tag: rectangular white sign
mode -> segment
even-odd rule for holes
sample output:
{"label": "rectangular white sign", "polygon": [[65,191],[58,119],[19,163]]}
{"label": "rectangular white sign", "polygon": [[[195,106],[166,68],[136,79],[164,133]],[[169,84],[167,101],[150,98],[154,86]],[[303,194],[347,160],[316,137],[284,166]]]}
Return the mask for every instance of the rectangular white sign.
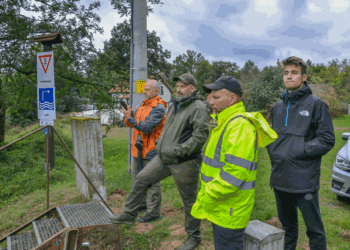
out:
{"label": "rectangular white sign", "polygon": [[38,85],[43,85],[41,84],[50,85],[54,86],[54,58],[53,51],[49,51],[47,52],[43,52],[37,53],[37,81]]}
{"label": "rectangular white sign", "polygon": [[49,125],[54,126],[54,120],[40,120],[40,126],[44,126]]}
{"label": "rectangular white sign", "polygon": [[50,87],[44,86],[46,87],[41,87],[38,85],[37,91],[37,95],[38,115],[38,119],[43,120],[51,120],[56,119],[55,95],[55,88],[54,86]]}

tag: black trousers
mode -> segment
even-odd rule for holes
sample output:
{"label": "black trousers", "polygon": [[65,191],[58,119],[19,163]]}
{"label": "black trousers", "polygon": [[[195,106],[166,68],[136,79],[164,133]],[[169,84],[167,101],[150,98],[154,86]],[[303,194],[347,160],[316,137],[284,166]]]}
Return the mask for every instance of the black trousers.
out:
{"label": "black trousers", "polygon": [[243,250],[244,248],[244,236],[245,228],[241,229],[230,229],[221,227],[213,223],[212,222],[213,232],[214,238],[215,250]]}
{"label": "black trousers", "polygon": [[279,219],[282,224],[282,229],[285,230],[285,250],[295,250],[297,245],[298,235],[298,208],[300,209],[307,229],[306,233],[309,238],[309,242],[310,250],[326,250],[326,236],[320,213],[318,192],[297,194],[284,192],[274,189]]}

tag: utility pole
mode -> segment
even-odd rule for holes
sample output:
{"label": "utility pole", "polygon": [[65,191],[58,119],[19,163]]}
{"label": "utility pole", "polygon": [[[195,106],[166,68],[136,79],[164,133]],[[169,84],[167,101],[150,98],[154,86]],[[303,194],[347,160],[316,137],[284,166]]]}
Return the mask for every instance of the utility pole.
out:
{"label": "utility pole", "polygon": [[[131,35],[130,58],[130,80],[129,91],[130,89],[129,103],[134,110],[140,105],[141,105],[144,99],[144,95],[142,93],[144,84],[147,80],[147,12],[147,1],[143,0],[131,0]],[[131,154],[132,136],[132,130],[133,129],[129,128],[128,160],[128,169],[130,174],[133,159]]]}

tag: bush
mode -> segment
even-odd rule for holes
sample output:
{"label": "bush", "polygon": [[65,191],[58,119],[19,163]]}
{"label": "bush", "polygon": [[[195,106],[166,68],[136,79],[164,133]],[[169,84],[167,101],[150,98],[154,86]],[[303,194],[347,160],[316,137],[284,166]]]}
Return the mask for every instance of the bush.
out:
{"label": "bush", "polygon": [[284,88],[283,79],[283,70],[279,67],[275,67],[269,66],[271,67],[265,67],[258,77],[258,79],[248,84],[248,93],[243,96],[244,101],[247,111],[252,112],[252,111],[265,110],[269,104],[272,104],[279,100],[279,95],[283,92]]}

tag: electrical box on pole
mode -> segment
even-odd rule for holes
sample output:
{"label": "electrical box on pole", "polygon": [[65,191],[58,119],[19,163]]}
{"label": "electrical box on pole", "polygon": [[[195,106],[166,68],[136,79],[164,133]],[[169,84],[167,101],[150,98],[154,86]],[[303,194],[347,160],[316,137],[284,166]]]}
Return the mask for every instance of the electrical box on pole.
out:
{"label": "electrical box on pole", "polygon": [[[147,12],[147,1],[143,0],[131,0],[131,36],[130,59],[130,92],[129,103],[134,110],[141,105],[144,99],[143,90],[144,84],[147,80]],[[132,136],[132,129],[129,129],[128,161],[129,171],[130,173],[132,162],[131,150]]]}

